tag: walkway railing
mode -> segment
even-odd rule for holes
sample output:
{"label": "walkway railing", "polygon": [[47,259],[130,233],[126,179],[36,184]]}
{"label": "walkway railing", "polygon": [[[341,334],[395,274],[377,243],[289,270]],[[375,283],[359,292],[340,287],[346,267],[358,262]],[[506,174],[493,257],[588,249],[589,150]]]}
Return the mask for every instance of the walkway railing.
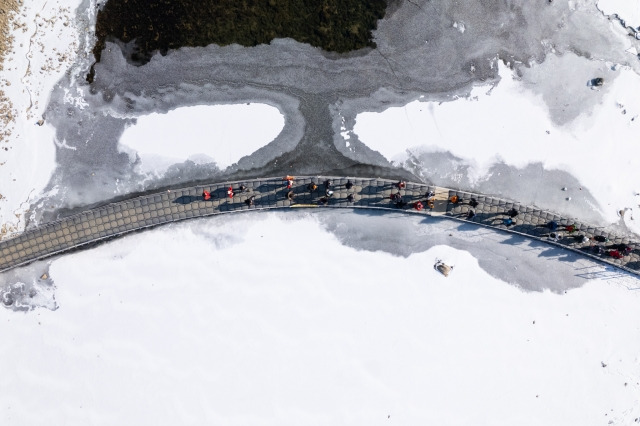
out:
{"label": "walkway railing", "polygon": [[[13,238],[0,241],[0,272],[57,254],[145,228],[192,218],[259,209],[279,209],[295,207],[384,209],[431,216],[441,216],[523,235],[569,249],[636,274],[640,275],[640,245],[626,237],[606,232],[604,229],[533,207],[483,195],[414,183],[407,183],[400,190],[392,180],[317,176],[313,177],[297,177],[289,188],[283,178],[271,178],[213,184],[154,193],[102,206],[31,229]],[[557,224],[554,240],[550,237],[549,221]],[[331,181],[331,196],[326,196],[324,183],[327,179]],[[420,200],[424,208],[418,212],[412,205]],[[400,204],[390,197],[397,192],[401,194]],[[203,191],[211,192],[210,200],[204,200]],[[319,188],[310,192],[309,186],[313,181]],[[233,198],[227,195],[228,187],[233,189]],[[469,210],[473,210],[475,216],[469,217]],[[588,239],[579,239],[582,234]]]}

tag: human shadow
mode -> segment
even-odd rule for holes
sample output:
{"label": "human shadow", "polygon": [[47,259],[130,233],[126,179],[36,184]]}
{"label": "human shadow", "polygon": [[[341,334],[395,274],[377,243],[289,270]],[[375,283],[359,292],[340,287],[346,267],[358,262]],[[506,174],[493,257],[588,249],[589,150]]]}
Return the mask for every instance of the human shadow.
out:
{"label": "human shadow", "polygon": [[630,269],[636,270],[640,270],[640,261],[633,261],[625,264],[624,266]]}
{"label": "human shadow", "polygon": [[177,198],[172,202],[175,203],[184,205],[189,204],[193,202],[200,201],[204,201],[204,197],[202,196],[191,196],[185,195]]}
{"label": "human shadow", "polygon": [[[285,182],[283,181],[281,182],[267,182],[263,183],[254,189],[255,192],[262,193],[268,193],[273,191],[282,190],[287,190],[287,186]],[[297,187],[301,185],[299,185],[294,185],[294,187]]]}
{"label": "human shadow", "polygon": [[359,192],[362,194],[377,194],[384,191],[397,189],[398,188],[394,184],[388,183],[390,184],[376,185],[371,185],[363,186],[361,191]]}

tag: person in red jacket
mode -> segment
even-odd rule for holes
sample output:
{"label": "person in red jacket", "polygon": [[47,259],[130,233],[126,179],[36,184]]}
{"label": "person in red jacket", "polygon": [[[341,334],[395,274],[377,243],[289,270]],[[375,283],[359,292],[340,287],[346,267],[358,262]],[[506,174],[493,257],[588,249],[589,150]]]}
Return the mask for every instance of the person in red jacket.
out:
{"label": "person in red jacket", "polygon": [[209,200],[211,199],[211,195],[209,191],[205,190],[203,192],[203,196],[204,200]]}
{"label": "person in red jacket", "polygon": [[229,185],[227,192],[229,198],[233,198],[234,196],[234,192],[232,187],[230,186]]}
{"label": "person in red jacket", "polygon": [[621,251],[615,250],[611,250],[607,252],[608,255],[616,259],[622,259],[623,257],[623,255],[619,252]]}
{"label": "person in red jacket", "polygon": [[291,189],[293,184],[294,178],[295,177],[291,176],[288,175],[283,178],[283,181],[286,181],[286,187],[287,189]]}
{"label": "person in red jacket", "polygon": [[417,211],[421,211],[423,208],[424,207],[422,202],[420,201],[416,201],[418,202],[413,203],[413,208],[417,210]]}

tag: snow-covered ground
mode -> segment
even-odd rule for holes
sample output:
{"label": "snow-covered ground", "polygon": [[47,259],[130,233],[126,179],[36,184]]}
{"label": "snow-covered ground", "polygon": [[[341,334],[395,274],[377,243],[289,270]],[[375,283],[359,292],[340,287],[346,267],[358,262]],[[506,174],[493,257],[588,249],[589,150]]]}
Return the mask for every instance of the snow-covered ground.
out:
{"label": "snow-covered ground", "polygon": [[[589,78],[576,75],[586,94],[596,96],[595,90],[603,90],[601,102],[591,111],[584,111],[576,118],[564,124],[555,124],[543,97],[530,90],[529,86],[516,78],[511,70],[500,62],[495,65],[499,66],[500,80],[496,85],[476,86],[468,96],[449,102],[427,102],[415,101],[402,107],[392,107],[380,113],[364,112],[357,116],[354,131],[362,142],[391,160],[401,164],[409,158],[424,152],[448,151],[471,164],[471,177],[476,180],[486,177],[490,167],[499,161],[519,168],[539,161],[547,169],[559,169],[571,173],[593,194],[600,204],[599,208],[607,221],[616,223],[620,209],[633,209],[639,203],[640,159],[640,100],[636,95],[640,90],[640,76],[625,67],[614,66],[593,77],[604,76],[606,88],[588,87]],[[640,234],[640,222],[631,220],[632,212],[624,217],[632,229]]]}
{"label": "snow-covered ground", "polygon": [[[0,352],[5,365],[0,380],[0,424],[384,424],[629,425],[639,418],[640,362],[640,286],[636,278],[544,244],[448,221],[433,225],[425,219],[342,211],[316,214],[252,213],[193,221],[152,230],[54,259],[47,271],[44,261],[23,269],[36,284],[21,299],[22,307],[45,306],[24,313],[0,309]],[[6,58],[3,84],[13,103],[14,124],[0,151],[0,218],[4,233],[21,228],[24,211],[44,188],[58,160],[79,183],[66,208],[101,202],[115,185],[133,191],[140,182],[117,183],[132,175],[117,161],[140,160],[138,170],[158,178],[170,165],[188,160],[228,167],[275,139],[286,139],[256,164],[262,166],[303,140],[305,148],[331,140],[329,106],[340,96],[374,96],[375,83],[362,88],[359,81],[376,81],[396,105],[401,96],[415,97],[411,88],[391,97],[405,78],[418,88],[411,70],[431,70],[452,84],[431,86],[455,88],[490,71],[482,68],[503,45],[493,39],[466,47],[458,40],[486,38],[473,1],[464,12],[474,16],[456,19],[456,42],[437,26],[406,18],[416,4],[404,4],[378,28],[380,50],[343,60],[331,57],[328,67],[313,62],[317,52],[295,55],[291,39],[252,49],[236,47],[183,49],[138,68],[112,52],[98,68],[99,82],[89,87],[82,83],[89,59],[72,64],[77,50],[90,47],[95,0],[81,2],[88,19],[79,29],[73,15],[81,0],[32,0],[21,9],[13,52]],[[402,161],[419,152],[449,151],[473,164],[473,177],[481,180],[496,160],[520,167],[536,161],[572,173],[598,199],[605,218],[615,222],[617,210],[637,206],[639,78],[632,70],[600,60],[604,48],[602,27],[595,30],[555,3],[542,10],[568,32],[562,37],[538,40],[552,31],[534,22],[520,35],[550,55],[518,80],[503,66],[499,84],[476,87],[470,97],[444,103],[416,102],[378,114],[360,113],[353,133],[390,160]],[[506,21],[507,56],[544,57],[518,42],[519,21],[532,9],[498,8],[493,19]],[[555,54],[568,56],[580,51],[587,67],[562,66],[581,87],[579,91],[562,86],[567,73],[554,73]],[[600,7],[634,25],[637,1],[599,0]],[[615,36],[628,42],[611,56],[624,63],[634,43],[615,21]],[[189,57],[182,68],[169,65],[167,82],[144,74],[159,64],[163,75],[172,58]],[[52,103],[43,118],[52,86],[66,73],[63,102]],[[0,276],[3,291],[20,290],[21,270]],[[546,66],[540,74],[556,90],[539,95],[532,74]],[[431,268],[437,258],[456,266],[447,279]],[[578,115],[565,112],[557,98],[578,93],[582,96],[570,106]],[[607,79],[603,89],[586,87],[594,68]],[[246,83],[229,78],[228,69],[252,87],[240,100],[229,97]],[[310,157],[338,170],[324,148]],[[423,50],[403,49],[393,38],[419,43]],[[117,141],[129,113],[138,120]],[[51,192],[68,190],[70,181],[55,181]],[[602,20],[593,0],[579,1]],[[235,62],[235,55],[257,55],[254,62]],[[201,86],[212,69],[219,81]],[[254,92],[257,88],[280,93],[278,98]],[[432,53],[439,47],[461,62]],[[210,66],[211,57],[220,58],[224,66]],[[451,2],[455,15],[466,6]],[[356,159],[356,166],[369,166],[365,158]],[[415,61],[421,54],[437,63]],[[388,72],[393,80],[374,80]],[[292,119],[298,109],[308,115]]]}
{"label": "snow-covered ground", "polygon": [[624,20],[626,25],[638,29],[640,26],[640,1],[636,0],[597,0],[597,6],[604,14],[609,15],[617,14],[620,19]]}
{"label": "snow-covered ground", "polygon": [[[254,424],[338,424],[627,425],[639,416],[640,292],[624,287],[624,281],[595,280],[565,293],[526,292],[489,276],[469,253],[441,245],[402,257],[379,251],[358,250],[340,243],[341,228],[330,234],[318,216],[256,213],[184,223],[130,236],[93,249],[55,259],[50,268],[59,308],[55,311],[39,309],[24,315],[0,309],[1,353],[6,366],[1,379],[0,414],[3,424]],[[431,268],[438,257],[455,266],[447,279]],[[397,217],[386,217],[387,230],[399,224]]]}
{"label": "snow-covered ground", "polygon": [[284,118],[277,108],[264,104],[251,103],[234,105],[203,105],[179,108],[170,111],[165,114],[153,113],[138,117],[136,124],[126,128],[119,142],[120,149],[128,153],[134,162],[139,158],[138,173],[161,176],[171,165],[189,160],[197,164],[214,163],[222,170],[235,163],[244,156],[249,155],[276,138],[284,126]]}
{"label": "snow-covered ground", "polygon": [[60,142],[55,139],[55,129],[45,122],[41,122],[52,89],[75,59],[78,46],[78,30],[74,24],[75,11],[81,0],[31,0],[23,3],[14,23],[14,42],[11,50],[4,60],[4,68],[0,80],[4,91],[11,101],[12,118],[8,123],[0,151],[0,176],[1,188],[0,211],[1,235],[21,230],[24,226],[24,213],[45,187],[55,167],[55,144]]}

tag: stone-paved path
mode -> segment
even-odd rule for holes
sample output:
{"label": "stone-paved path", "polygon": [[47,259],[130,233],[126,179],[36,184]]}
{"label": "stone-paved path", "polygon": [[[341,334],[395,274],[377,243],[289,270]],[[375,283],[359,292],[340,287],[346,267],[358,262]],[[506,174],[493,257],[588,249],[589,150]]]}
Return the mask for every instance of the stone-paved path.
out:
{"label": "stone-paved path", "polygon": [[[269,178],[238,182],[230,182],[160,192],[110,204],[55,221],[25,232],[14,238],[0,241],[0,272],[63,252],[140,229],[191,218],[241,211],[299,207],[364,208],[401,210],[409,213],[447,217],[524,235],[570,249],[636,274],[640,275],[640,245],[626,237],[608,233],[601,228],[532,207],[492,197],[421,184],[409,183],[399,191],[396,187],[397,182],[383,179],[368,179],[319,176],[296,178],[291,189],[294,196],[292,201],[287,198],[288,190],[282,178]],[[552,220],[558,224],[558,241],[552,240],[547,225]],[[332,196],[324,204],[325,190],[323,183],[327,179],[331,181]],[[405,206],[399,208],[389,196],[400,192]],[[519,214],[513,218],[513,224],[508,225],[503,221],[509,217],[506,212],[514,208]],[[418,212],[412,205],[417,201],[423,201],[424,209]],[[619,245],[620,258],[615,258],[608,253]],[[226,196],[229,185],[237,192],[233,198]],[[205,201],[202,195],[204,190],[210,191],[213,198]],[[310,193],[307,187],[312,182],[317,183],[318,189]],[[578,240],[577,235],[584,235],[590,239],[584,243]],[[570,232],[564,227],[574,225],[579,231]],[[607,242],[596,242],[595,236],[605,237]],[[256,197],[252,206],[245,201],[252,196]],[[473,197],[478,204],[473,208],[469,203]],[[471,208],[476,214],[471,219],[467,216]],[[349,190],[345,186],[349,180],[354,186]],[[241,184],[248,188],[243,192],[238,191]],[[457,204],[450,200],[455,196],[459,197]],[[429,191],[433,194],[428,202],[426,195]],[[353,201],[347,199],[351,193]]]}

